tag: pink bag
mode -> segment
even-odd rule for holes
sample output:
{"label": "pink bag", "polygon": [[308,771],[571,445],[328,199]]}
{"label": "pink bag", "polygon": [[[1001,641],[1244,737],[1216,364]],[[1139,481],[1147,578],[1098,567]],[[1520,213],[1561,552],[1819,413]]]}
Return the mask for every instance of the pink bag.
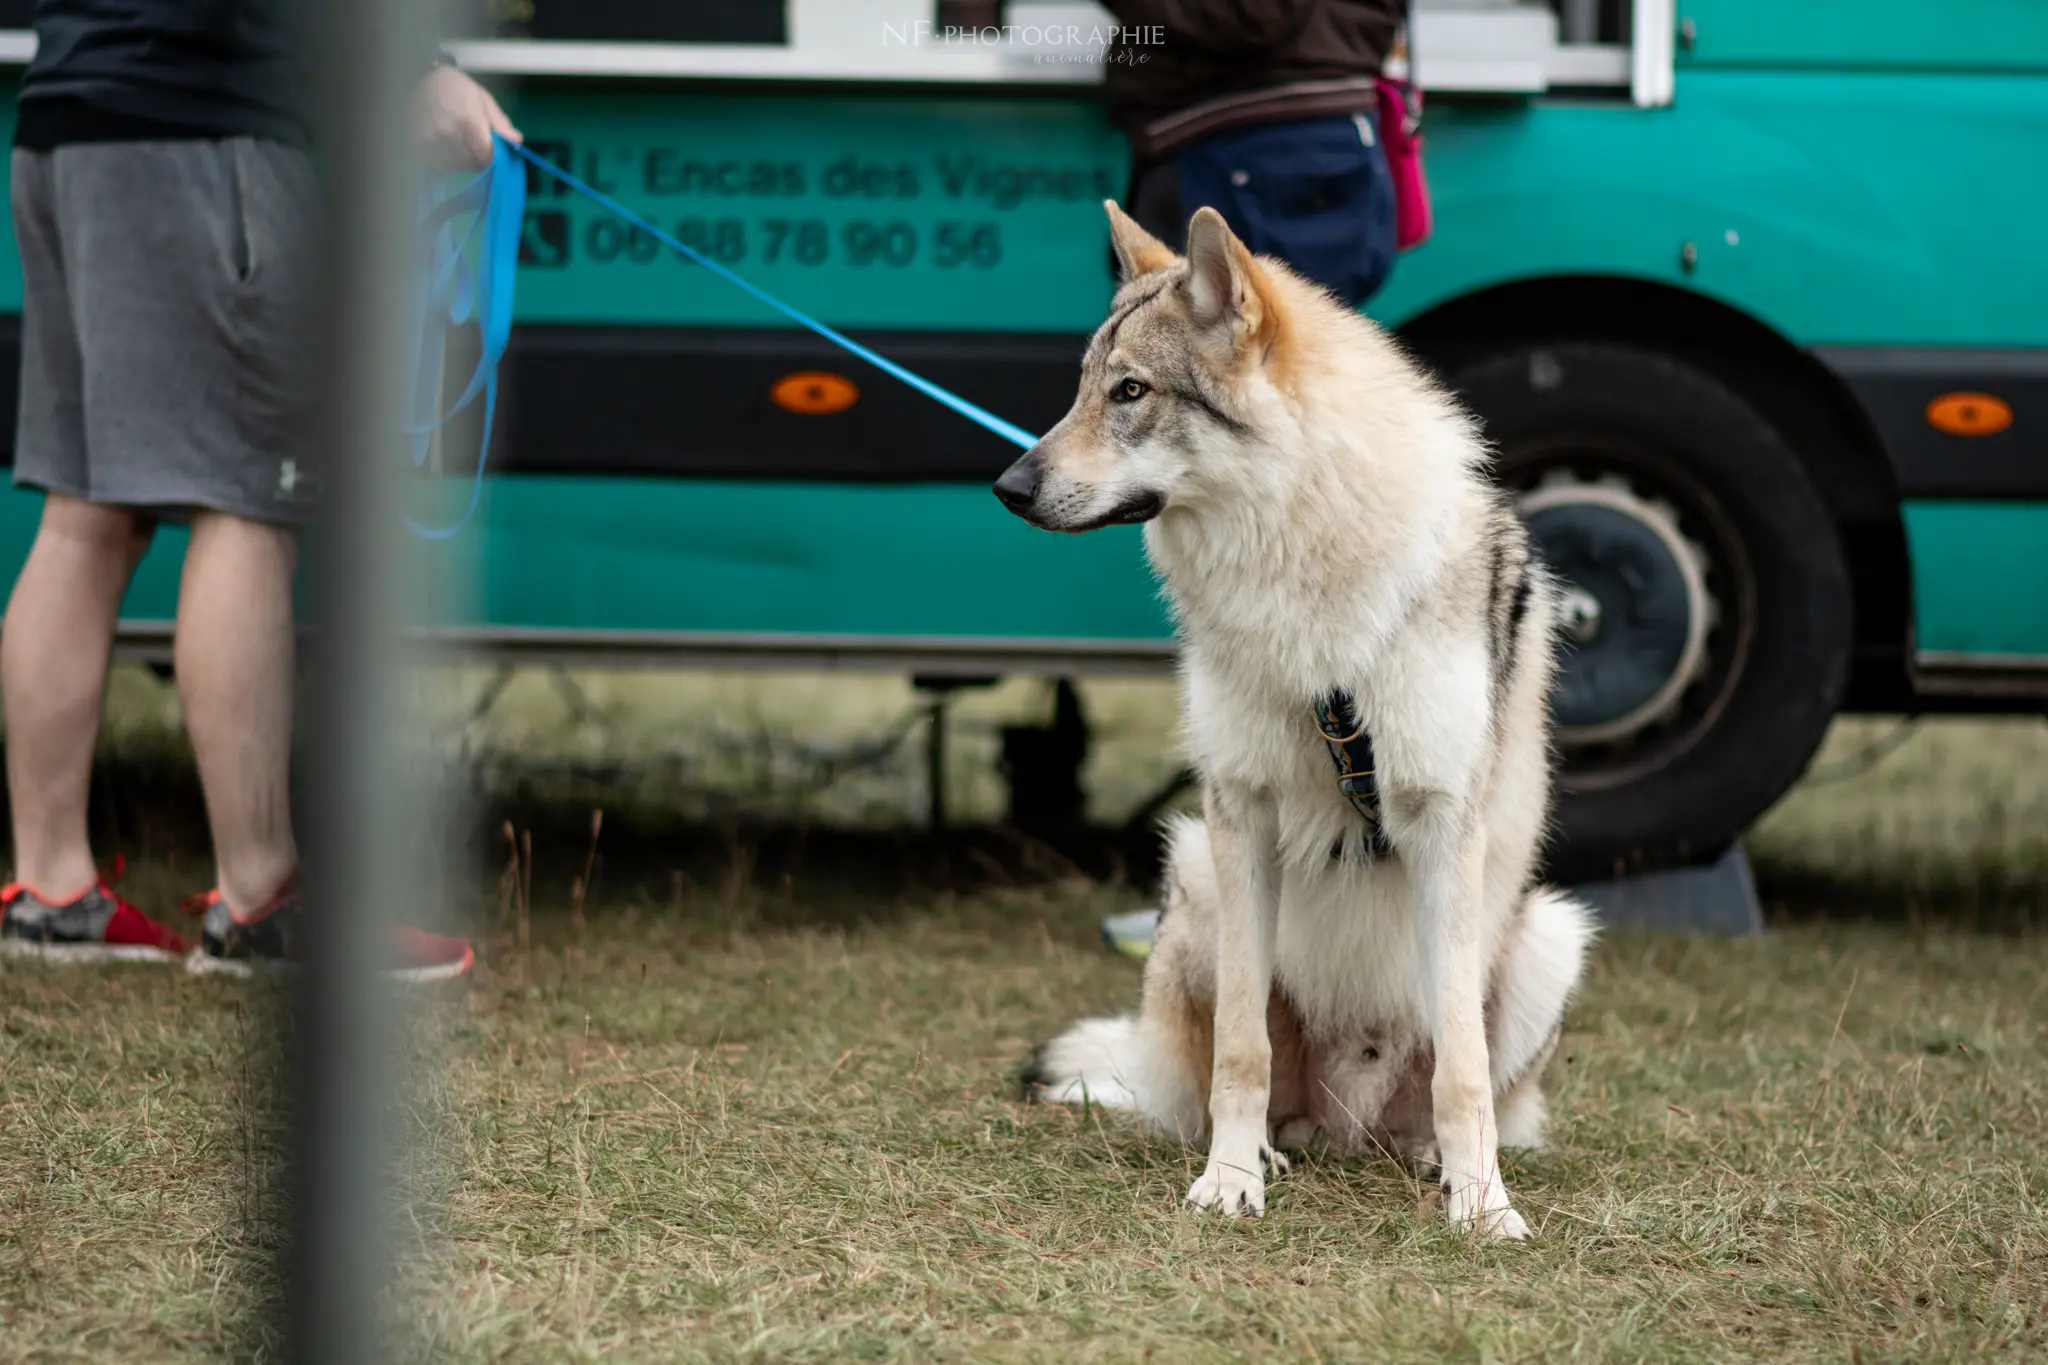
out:
{"label": "pink bag", "polygon": [[1381,138],[1395,192],[1396,208],[1396,247],[1405,252],[1429,238],[1432,228],[1431,202],[1422,160],[1421,109],[1421,92],[1408,82],[1382,77],[1377,82],[1379,122]]}

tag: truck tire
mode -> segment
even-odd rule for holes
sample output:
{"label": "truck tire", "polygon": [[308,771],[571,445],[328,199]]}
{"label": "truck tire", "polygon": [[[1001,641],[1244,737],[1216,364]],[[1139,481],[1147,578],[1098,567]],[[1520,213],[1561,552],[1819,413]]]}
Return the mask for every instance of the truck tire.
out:
{"label": "truck tire", "polygon": [[1840,539],[1826,506],[1786,441],[1744,398],[1694,362],[1634,346],[1587,340],[1508,345],[1452,363],[1447,378],[1481,418],[1497,453],[1497,476],[1514,496],[1545,560],[1568,583],[1567,642],[1553,704],[1560,761],[1550,875],[1579,880],[1689,864],[1715,857],[1798,779],[1824,735],[1845,688],[1853,642],[1852,592]]}

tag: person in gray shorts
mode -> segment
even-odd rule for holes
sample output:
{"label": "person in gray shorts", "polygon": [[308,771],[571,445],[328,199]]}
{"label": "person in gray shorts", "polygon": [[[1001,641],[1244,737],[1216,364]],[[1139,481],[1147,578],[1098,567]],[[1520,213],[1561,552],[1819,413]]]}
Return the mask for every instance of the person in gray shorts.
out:
{"label": "person in gray shorts", "polygon": [[[303,448],[317,389],[309,366],[318,205],[302,92],[309,86],[287,0],[39,0],[34,17],[39,50],[23,78],[11,172],[12,211],[23,271],[22,364],[14,481],[46,493],[39,532],[7,606],[0,653],[16,876],[0,893],[0,946],[81,957],[178,957],[181,938],[114,894],[95,867],[86,824],[89,775],[118,610],[135,566],[164,520],[189,524],[173,650],[177,682],[213,832],[217,886],[193,899],[202,918],[200,965],[294,956],[299,908],[287,787],[294,677],[293,585],[299,528],[314,505],[319,482]],[[424,136],[462,162],[486,164],[493,132],[518,137],[490,95],[442,59],[419,87]],[[473,958],[463,941],[406,930],[392,969],[417,979],[461,974]]]}

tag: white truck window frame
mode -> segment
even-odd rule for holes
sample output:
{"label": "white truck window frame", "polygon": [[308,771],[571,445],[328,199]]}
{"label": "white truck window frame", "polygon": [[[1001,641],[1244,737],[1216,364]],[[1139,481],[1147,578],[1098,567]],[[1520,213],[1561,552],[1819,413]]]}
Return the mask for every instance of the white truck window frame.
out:
{"label": "white truck window frame", "polygon": [[[1005,34],[948,41],[935,23],[935,0],[787,0],[789,41],[783,45],[479,40],[450,45],[462,66],[480,74],[627,79],[688,79],[973,84],[1091,85],[1101,82],[1101,67],[1088,59],[1087,35],[1116,21],[1094,0],[1008,0]],[[1554,90],[1625,92],[1638,108],[1668,105],[1674,90],[1675,0],[1632,0],[1629,42],[1589,42],[1595,0],[1561,0],[1556,10],[1538,0],[1417,0],[1414,21],[1423,89],[1441,94],[1538,95]],[[0,29],[0,67],[25,66],[36,50],[32,31]],[[1391,71],[1405,75],[1397,58]],[[1085,41],[1068,40],[1077,29]]]}

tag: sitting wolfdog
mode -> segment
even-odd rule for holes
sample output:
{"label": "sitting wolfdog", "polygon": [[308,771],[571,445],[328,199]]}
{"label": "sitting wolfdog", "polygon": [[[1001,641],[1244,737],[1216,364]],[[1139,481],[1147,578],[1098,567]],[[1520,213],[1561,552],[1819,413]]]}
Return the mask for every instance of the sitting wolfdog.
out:
{"label": "sitting wolfdog", "polygon": [[1498,1144],[1536,1144],[1545,1118],[1540,1083],[1593,932],[1589,909],[1533,882],[1552,789],[1549,715],[1560,595],[1506,498],[1488,478],[1489,455],[1472,418],[1370,321],[1241,243],[1213,209],[1192,217],[1185,260],[1108,205],[1123,284],[1086,353],[1077,403],[995,486],[1006,506],[1041,529],[1072,532],[1138,522],[1178,623],[1184,739],[1202,779],[1205,818],[1171,826],[1159,931],[1137,1017],[1084,1021],[1039,1049],[1025,1079],[1045,1099],[1129,1107],[1172,1134],[1208,1134],[1208,1165],[1186,1195],[1189,1206],[1258,1217],[1283,1150],[1321,1134],[1340,1150],[1393,1151],[1437,1172],[1450,1219],[1502,1238],[1528,1235],[1498,1171]]}

